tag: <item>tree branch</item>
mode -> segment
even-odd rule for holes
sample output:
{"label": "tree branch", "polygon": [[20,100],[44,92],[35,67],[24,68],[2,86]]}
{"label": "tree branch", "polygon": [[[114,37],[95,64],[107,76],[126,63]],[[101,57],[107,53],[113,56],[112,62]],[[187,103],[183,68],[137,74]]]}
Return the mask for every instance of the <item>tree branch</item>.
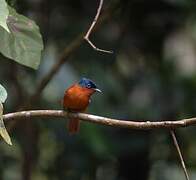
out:
{"label": "tree branch", "polygon": [[93,123],[99,124],[116,127],[120,127],[125,128],[142,130],[157,129],[175,129],[177,128],[191,126],[196,125],[196,117],[194,118],[185,119],[172,121],[173,120],[159,121],[154,122],[150,121],[144,121],[124,120],[114,119],[105,117],[88,114],[80,113],[73,113],[60,110],[32,110],[28,111],[23,111],[5,114],[3,116],[4,120],[7,121],[13,119],[22,119],[27,118],[27,119],[35,117],[39,117],[48,118],[48,117],[59,118],[71,117],[79,119],[83,121],[87,121]]}
{"label": "tree branch", "polygon": [[27,119],[35,117],[40,117],[45,118],[49,117],[62,118],[68,117],[71,118],[75,118],[93,123],[110,126],[115,127],[120,127],[125,128],[142,130],[159,129],[169,129],[175,146],[177,150],[186,179],[187,180],[189,180],[188,172],[187,171],[183,158],[182,154],[175,135],[173,129],[190,126],[192,125],[196,125],[196,117],[187,119],[176,120],[174,121],[169,120],[163,121],[158,121],[154,122],[150,121],[143,121],[123,120],[115,119],[99,116],[89,114],[79,113],[73,113],[65,111],[59,110],[31,110],[27,111],[24,111],[5,114],[3,115],[3,119],[7,121],[13,119]]}
{"label": "tree branch", "polygon": [[103,0],[100,0],[99,6],[97,10],[97,12],[93,21],[86,34],[84,37],[84,38],[90,45],[94,50],[106,53],[114,53],[111,51],[105,50],[103,49],[97,48],[94,44],[89,38],[90,35],[94,27],[95,26],[100,15],[101,10],[103,5]]}

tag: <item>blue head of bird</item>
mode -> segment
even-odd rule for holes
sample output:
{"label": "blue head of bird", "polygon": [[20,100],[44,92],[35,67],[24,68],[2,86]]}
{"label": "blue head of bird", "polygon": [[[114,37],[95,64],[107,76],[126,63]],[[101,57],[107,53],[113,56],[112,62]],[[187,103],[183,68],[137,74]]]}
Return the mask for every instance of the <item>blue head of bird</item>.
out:
{"label": "blue head of bird", "polygon": [[78,84],[83,88],[85,88],[87,90],[91,91],[92,93],[96,92],[100,92],[101,93],[102,92],[92,80],[86,78],[82,78],[79,82]]}

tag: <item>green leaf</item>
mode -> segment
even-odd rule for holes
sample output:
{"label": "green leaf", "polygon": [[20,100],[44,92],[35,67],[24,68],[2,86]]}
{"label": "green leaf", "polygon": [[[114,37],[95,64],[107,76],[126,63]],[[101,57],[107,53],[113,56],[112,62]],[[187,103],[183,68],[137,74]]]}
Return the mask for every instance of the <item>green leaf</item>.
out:
{"label": "green leaf", "polygon": [[21,64],[32,68],[37,69],[40,63],[41,56],[41,52],[43,49],[43,43],[41,35],[38,27],[35,23],[35,22],[24,16],[19,14],[12,8],[8,6],[9,11],[9,15],[7,21],[7,23],[11,33],[6,32],[3,28],[0,28],[0,38],[1,42],[0,45],[0,52],[5,56]]}
{"label": "green leaf", "polygon": [[6,1],[4,0],[0,0],[0,26],[4,28],[6,31],[10,33],[9,29],[7,25],[6,21],[8,17],[9,13]]}
{"label": "green leaf", "polygon": [[4,103],[7,98],[7,92],[5,88],[0,84],[0,103]]}
{"label": "green leaf", "polygon": [[7,144],[12,145],[11,139],[8,133],[4,124],[3,117],[3,105],[4,104],[0,103],[0,134]]}

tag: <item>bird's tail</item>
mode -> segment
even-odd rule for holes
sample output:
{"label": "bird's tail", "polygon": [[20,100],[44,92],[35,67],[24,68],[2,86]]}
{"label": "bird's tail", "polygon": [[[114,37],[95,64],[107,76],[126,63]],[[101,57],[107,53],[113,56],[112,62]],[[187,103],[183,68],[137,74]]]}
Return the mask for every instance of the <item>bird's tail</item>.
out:
{"label": "bird's tail", "polygon": [[80,123],[79,119],[70,119],[68,123],[68,128],[69,134],[74,134],[78,133],[80,127]]}

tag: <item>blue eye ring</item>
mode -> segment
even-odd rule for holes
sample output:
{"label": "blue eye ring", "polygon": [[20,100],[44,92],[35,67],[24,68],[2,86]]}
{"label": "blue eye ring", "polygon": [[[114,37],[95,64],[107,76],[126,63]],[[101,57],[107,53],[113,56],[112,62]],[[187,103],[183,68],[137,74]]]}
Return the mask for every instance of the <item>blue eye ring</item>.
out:
{"label": "blue eye ring", "polygon": [[91,88],[91,84],[87,84],[86,86],[87,88]]}

